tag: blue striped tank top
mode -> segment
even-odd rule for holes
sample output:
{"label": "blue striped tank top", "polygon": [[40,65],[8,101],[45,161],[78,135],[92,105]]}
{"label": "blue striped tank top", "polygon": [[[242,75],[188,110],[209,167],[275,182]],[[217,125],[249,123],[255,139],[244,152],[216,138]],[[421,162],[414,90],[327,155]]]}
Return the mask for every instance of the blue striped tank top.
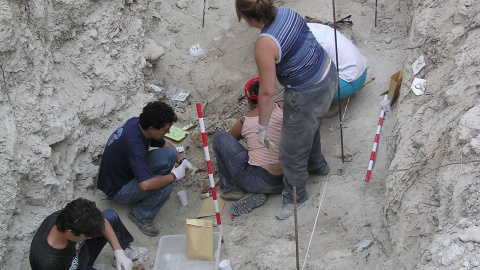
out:
{"label": "blue striped tank top", "polygon": [[320,80],[327,61],[328,55],[315,38],[309,29],[306,23],[300,15],[291,9],[285,7],[277,8],[275,21],[270,25],[262,28],[260,36],[265,36],[271,38],[276,44],[279,51],[279,59],[276,63],[276,73],[278,81],[285,87],[293,90],[300,91],[315,84]]}

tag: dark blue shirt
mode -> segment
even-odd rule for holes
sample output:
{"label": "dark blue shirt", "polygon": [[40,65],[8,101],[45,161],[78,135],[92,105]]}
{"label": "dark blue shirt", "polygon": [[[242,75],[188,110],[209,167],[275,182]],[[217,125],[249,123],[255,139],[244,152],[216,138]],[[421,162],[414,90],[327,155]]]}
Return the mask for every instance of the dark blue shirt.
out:
{"label": "dark blue shirt", "polygon": [[159,141],[147,139],[144,135],[139,125],[139,118],[135,117],[130,119],[115,130],[108,140],[103,154],[98,176],[97,187],[104,192],[107,196],[112,197],[123,186],[135,178],[139,183],[152,178],[156,176],[149,169],[147,161],[147,154],[151,146],[158,147],[162,147],[166,144],[164,139]]}

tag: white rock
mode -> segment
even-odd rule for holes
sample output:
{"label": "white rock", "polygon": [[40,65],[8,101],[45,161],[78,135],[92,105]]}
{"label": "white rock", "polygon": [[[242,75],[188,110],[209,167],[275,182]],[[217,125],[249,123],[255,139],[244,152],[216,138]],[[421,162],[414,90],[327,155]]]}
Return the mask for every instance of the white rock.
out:
{"label": "white rock", "polygon": [[183,9],[188,7],[188,5],[187,1],[183,0],[181,0],[177,2],[176,5],[178,8]]}
{"label": "white rock", "polygon": [[92,120],[100,118],[103,114],[105,107],[106,102],[104,94],[100,93],[96,93],[92,95],[85,101],[87,102],[82,103],[77,114],[81,120]]}
{"label": "white rock", "polygon": [[144,57],[149,61],[154,61],[161,57],[165,52],[164,48],[156,43],[154,40],[150,39],[146,39],[145,42],[143,50],[144,50]]}
{"label": "white rock", "polygon": [[476,154],[480,154],[480,135],[476,136],[478,137],[472,139],[469,144]]}
{"label": "white rock", "polygon": [[454,244],[447,249],[440,253],[443,253],[443,256],[441,260],[441,264],[445,266],[448,266],[452,264],[459,256],[463,254],[460,247],[458,245]]}
{"label": "white rock", "polygon": [[464,242],[471,242],[480,243],[480,227],[476,226],[471,226],[465,230],[464,234],[460,235],[459,234],[459,239]]}
{"label": "white rock", "polygon": [[451,31],[451,32],[455,38],[457,38],[463,35],[464,35],[465,31],[463,26],[457,26],[459,27],[454,27]]}
{"label": "white rock", "polygon": [[469,219],[465,218],[461,218],[458,222],[457,226],[462,229],[464,229],[472,225],[472,223]]}
{"label": "white rock", "polygon": [[471,138],[475,137],[479,134],[480,130],[480,106],[476,106],[472,108],[467,112],[467,113],[462,116],[460,120],[458,132],[459,132],[459,139],[463,142],[468,143],[471,139]]}
{"label": "white rock", "polygon": [[466,6],[464,5],[460,5],[458,6],[453,18],[453,23],[455,24],[459,24],[465,21],[467,17],[467,13]]}

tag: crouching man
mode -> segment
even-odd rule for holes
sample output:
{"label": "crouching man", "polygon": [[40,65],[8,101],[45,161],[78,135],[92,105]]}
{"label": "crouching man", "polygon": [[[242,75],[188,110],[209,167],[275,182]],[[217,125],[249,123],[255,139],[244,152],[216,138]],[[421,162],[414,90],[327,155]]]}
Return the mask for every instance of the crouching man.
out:
{"label": "crouching man", "polygon": [[114,210],[108,209],[102,212],[97,208],[95,203],[86,199],[80,198],[67,204],[65,208],[55,212],[46,217],[36,233],[32,241],[29,256],[30,264],[33,270],[92,270],[95,261],[105,245],[108,242],[114,251],[114,256],[118,270],[132,270],[132,262],[148,252],[147,248],[132,246],[133,238],[124,225]]}

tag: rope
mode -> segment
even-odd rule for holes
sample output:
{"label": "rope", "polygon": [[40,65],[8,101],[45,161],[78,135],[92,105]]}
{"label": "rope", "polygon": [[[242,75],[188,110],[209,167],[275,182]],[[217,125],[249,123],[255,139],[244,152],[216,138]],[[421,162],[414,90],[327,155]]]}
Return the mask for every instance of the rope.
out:
{"label": "rope", "polygon": [[310,247],[312,242],[313,234],[314,236],[315,229],[318,219],[321,207],[325,193],[329,178],[330,174],[328,174],[325,183],[323,192],[320,200],[318,209],[315,220],[311,235],[307,249],[304,261],[302,268],[302,270],[305,268],[305,264],[306,264],[309,252]]}

